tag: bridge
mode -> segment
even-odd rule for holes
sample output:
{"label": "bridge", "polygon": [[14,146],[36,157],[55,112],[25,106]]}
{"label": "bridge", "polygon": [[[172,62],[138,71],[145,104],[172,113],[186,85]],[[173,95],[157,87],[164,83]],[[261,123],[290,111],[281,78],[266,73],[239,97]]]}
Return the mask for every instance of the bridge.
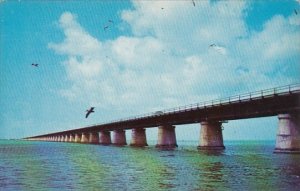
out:
{"label": "bridge", "polygon": [[[201,127],[198,150],[215,150],[224,149],[222,130],[222,123],[232,120],[273,116],[278,116],[278,130],[276,140],[276,144],[274,152],[291,153],[296,153],[300,152],[300,84],[291,85],[262,90],[240,95],[188,105],[146,114],[113,121],[108,123],[93,125],[86,127],[24,138],[26,140],[85,143],[108,145],[127,145],[126,141],[125,130],[132,129],[132,137],[130,145],[142,147],[147,145],[145,128],[151,128],[158,127],[158,138],[156,147],[169,148],[177,147],[175,125],[200,123]],[[111,138],[111,132],[113,132],[113,138]]]}

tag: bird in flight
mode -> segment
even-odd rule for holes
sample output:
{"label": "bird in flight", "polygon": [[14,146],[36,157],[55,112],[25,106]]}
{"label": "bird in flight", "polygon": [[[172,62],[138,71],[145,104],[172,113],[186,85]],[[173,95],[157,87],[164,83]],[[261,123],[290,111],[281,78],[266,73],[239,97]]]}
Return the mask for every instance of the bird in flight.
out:
{"label": "bird in flight", "polygon": [[104,27],[105,32],[110,26],[110,22],[112,25],[114,23],[113,20],[108,20],[108,22]]}
{"label": "bird in flight", "polygon": [[195,8],[195,2],[196,1],[192,0],[193,5]]}
{"label": "bird in flight", "polygon": [[296,9],[294,9],[295,14],[297,15],[298,13]]}
{"label": "bird in flight", "polygon": [[32,63],[31,65],[35,67],[38,67],[38,64]]}
{"label": "bird in flight", "polygon": [[105,26],[104,28],[105,32],[109,27],[110,26]]}
{"label": "bird in flight", "polygon": [[86,110],[87,114],[86,112],[86,117],[87,119],[90,114],[91,113],[95,112],[94,111],[94,108],[96,107],[92,107],[88,110]]}
{"label": "bird in flight", "polygon": [[211,48],[215,50],[221,54],[224,55],[228,54],[227,53],[226,48],[222,46],[216,44],[213,44],[209,45],[209,48]]}

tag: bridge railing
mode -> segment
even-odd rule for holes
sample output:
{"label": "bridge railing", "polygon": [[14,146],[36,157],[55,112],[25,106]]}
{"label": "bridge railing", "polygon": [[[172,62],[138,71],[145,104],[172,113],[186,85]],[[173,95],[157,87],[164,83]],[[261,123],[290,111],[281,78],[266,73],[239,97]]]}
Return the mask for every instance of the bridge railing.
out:
{"label": "bridge railing", "polygon": [[144,118],[152,117],[162,115],[166,115],[172,113],[176,113],[193,110],[212,107],[217,106],[230,104],[232,103],[243,102],[251,100],[262,99],[280,95],[297,93],[300,92],[300,84],[293,84],[291,85],[284,86],[268,89],[242,94],[225,98],[211,100],[182,106],[167,109],[160,111],[153,112],[139,115],[129,117],[112,121],[110,123],[133,120]]}

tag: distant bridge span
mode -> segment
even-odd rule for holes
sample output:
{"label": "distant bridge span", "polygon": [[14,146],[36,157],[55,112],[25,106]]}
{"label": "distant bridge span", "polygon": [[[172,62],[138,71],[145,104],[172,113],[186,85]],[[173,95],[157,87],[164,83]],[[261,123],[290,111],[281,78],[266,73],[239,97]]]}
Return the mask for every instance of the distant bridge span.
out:
{"label": "distant bridge span", "polygon": [[145,128],[159,127],[158,143],[157,146],[162,147],[170,147],[177,146],[174,125],[201,123],[202,127],[201,129],[199,149],[224,149],[221,125],[223,121],[272,116],[279,116],[279,128],[277,136],[276,148],[275,152],[296,152],[300,151],[300,125],[299,121],[300,107],[300,84],[295,84],[269,89],[263,90],[216,100],[208,101],[170,109],[119,120],[108,123],[94,125],[87,127],[25,138],[29,140],[64,141],[69,142],[97,143],[111,144],[110,131],[114,131],[115,134],[113,144],[122,145],[126,144],[125,129],[133,129],[131,145],[138,146],[143,146],[147,145],[146,140]]}

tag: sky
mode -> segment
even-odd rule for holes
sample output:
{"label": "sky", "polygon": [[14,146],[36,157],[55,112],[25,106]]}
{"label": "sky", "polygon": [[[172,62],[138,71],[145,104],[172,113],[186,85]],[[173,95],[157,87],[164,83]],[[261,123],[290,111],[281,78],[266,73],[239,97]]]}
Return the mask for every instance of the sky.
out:
{"label": "sky", "polygon": [[[12,1],[0,0],[0,139],[19,138],[78,128],[165,109],[290,84],[299,83],[300,62],[300,2],[295,0],[283,1],[195,1],[195,7],[190,0],[164,1],[103,1]],[[230,121],[224,124],[223,136],[224,140],[275,140],[278,120],[275,116],[262,118]],[[177,140],[199,140],[200,124],[176,126]],[[157,127],[146,130],[148,140],[157,140]],[[95,106],[95,112],[85,119],[85,110]],[[126,130],[127,139],[130,140],[130,130]],[[33,67],[31,63],[37,63],[39,67]]]}

